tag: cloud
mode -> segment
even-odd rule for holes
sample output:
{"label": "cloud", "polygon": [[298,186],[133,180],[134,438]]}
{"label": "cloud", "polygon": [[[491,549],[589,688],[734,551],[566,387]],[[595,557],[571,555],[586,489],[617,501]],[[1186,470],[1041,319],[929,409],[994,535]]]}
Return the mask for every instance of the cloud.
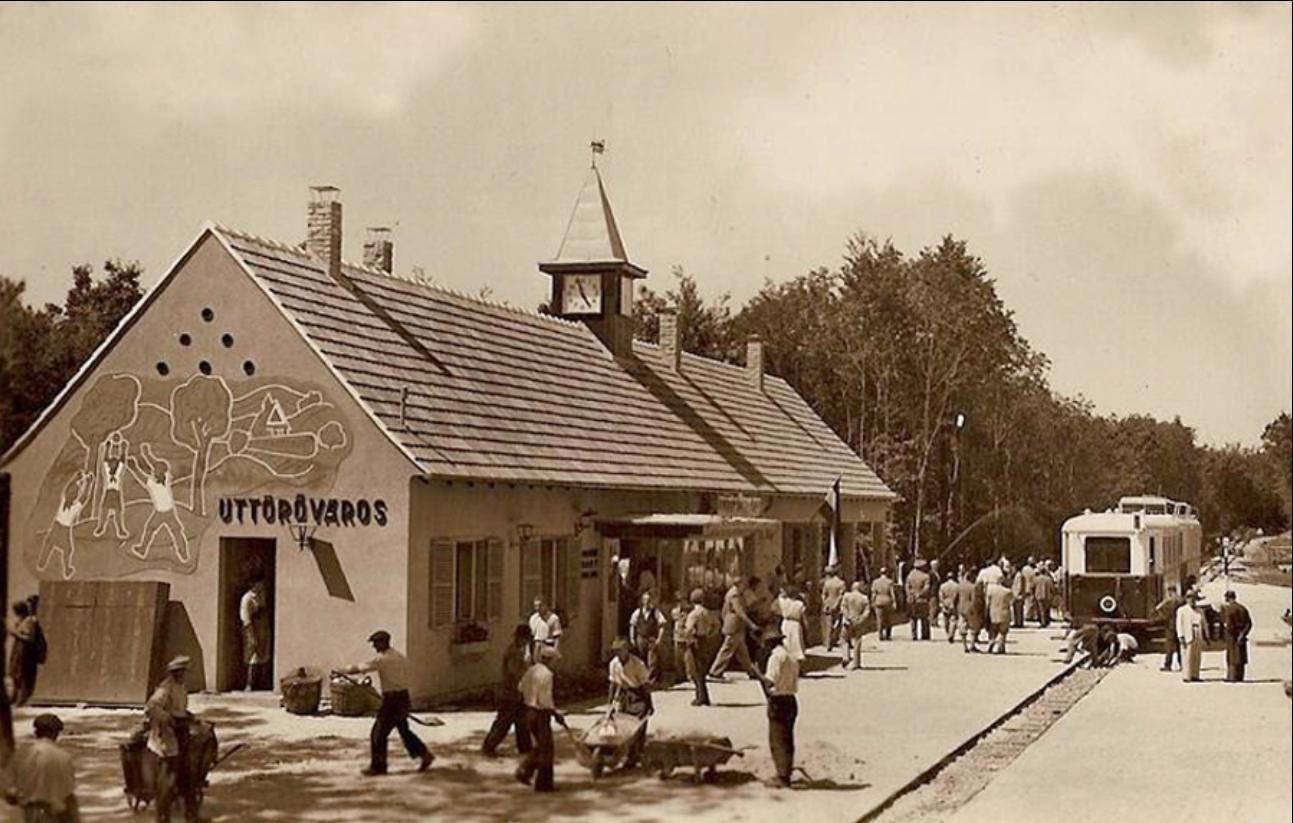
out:
{"label": "cloud", "polygon": [[[451,61],[471,40],[476,27],[476,14],[464,6],[385,3],[330,5],[307,3],[258,4],[161,3],[12,7],[5,9],[7,35],[0,38],[11,64],[49,62],[52,48],[75,84],[99,87],[118,104],[198,119],[235,112],[252,116],[281,116],[282,111],[319,109],[386,117],[399,113],[420,85]],[[26,77],[40,87],[45,83],[31,71]]]}

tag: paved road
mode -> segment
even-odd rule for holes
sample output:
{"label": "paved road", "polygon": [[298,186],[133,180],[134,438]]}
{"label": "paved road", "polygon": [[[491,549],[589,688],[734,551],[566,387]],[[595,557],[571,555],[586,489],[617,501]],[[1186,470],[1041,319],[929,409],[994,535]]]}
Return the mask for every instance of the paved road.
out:
{"label": "paved road", "polygon": [[[1253,644],[1248,684],[1225,684],[1224,654],[1205,654],[1202,684],[1185,684],[1176,673],[1160,673],[1158,655],[1117,669],[951,819],[957,823],[1021,821],[1069,823],[1123,821],[1143,823],[1234,820],[1249,823],[1288,822],[1293,800],[1289,774],[1293,768],[1293,711],[1279,681],[1289,676],[1290,648]],[[1289,635],[1279,617],[1290,604],[1289,588],[1235,584],[1240,601],[1249,607],[1256,624],[1253,637],[1264,644]],[[1211,602],[1220,604],[1225,582],[1217,581],[1204,587]]]}

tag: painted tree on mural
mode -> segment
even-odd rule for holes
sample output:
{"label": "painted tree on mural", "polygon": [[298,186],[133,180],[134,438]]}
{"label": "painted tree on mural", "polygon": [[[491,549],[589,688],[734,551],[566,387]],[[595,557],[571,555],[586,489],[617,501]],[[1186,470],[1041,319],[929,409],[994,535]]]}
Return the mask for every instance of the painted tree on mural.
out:
{"label": "painted tree on mural", "polygon": [[130,426],[136,418],[140,393],[140,383],[129,375],[115,375],[99,381],[88,388],[86,400],[71,421],[71,428],[86,450],[84,470],[94,478],[96,492],[92,498],[91,514],[97,516],[101,498],[97,487],[100,480],[97,464],[104,444],[110,435]]}
{"label": "painted tree on mural", "polygon": [[174,390],[171,399],[171,437],[194,452],[192,477],[190,485],[190,509],[202,516],[206,515],[204,493],[205,482],[212,443],[228,435],[232,422],[234,398],[223,379],[202,375],[195,375]]}

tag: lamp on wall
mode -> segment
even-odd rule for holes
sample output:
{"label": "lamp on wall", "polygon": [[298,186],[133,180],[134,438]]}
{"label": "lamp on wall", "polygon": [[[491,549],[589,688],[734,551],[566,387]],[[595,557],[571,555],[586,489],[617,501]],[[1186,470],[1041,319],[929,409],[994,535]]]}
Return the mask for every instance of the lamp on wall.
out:
{"label": "lamp on wall", "polygon": [[574,534],[577,536],[593,524],[593,517],[595,514],[595,510],[585,510],[577,515],[573,523]]}
{"label": "lamp on wall", "polygon": [[312,548],[312,539],[315,532],[315,527],[304,523],[294,523],[288,522],[286,525],[290,534],[297,543],[300,550],[303,551],[308,548]]}
{"label": "lamp on wall", "polygon": [[529,523],[519,523],[516,527],[516,533],[519,541],[524,542],[530,540],[534,534],[534,526]]}

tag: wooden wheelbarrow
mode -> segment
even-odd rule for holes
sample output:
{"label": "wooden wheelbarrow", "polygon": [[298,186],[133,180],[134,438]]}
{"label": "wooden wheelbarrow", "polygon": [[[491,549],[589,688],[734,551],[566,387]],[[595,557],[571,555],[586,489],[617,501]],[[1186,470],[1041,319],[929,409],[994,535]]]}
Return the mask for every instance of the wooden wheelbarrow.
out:
{"label": "wooden wheelbarrow", "polygon": [[642,758],[644,768],[657,772],[661,780],[668,779],[677,768],[692,768],[694,782],[710,782],[714,779],[718,766],[724,765],[733,757],[744,757],[743,751],[734,748],[729,737],[688,737],[651,741],[646,744]]}
{"label": "wooden wheelbarrow", "polygon": [[620,767],[626,760],[633,740],[647,721],[647,717],[639,718],[617,712],[613,707],[600,719],[586,730],[577,734],[566,726],[566,731],[571,740],[577,759],[582,766],[589,769],[595,780],[607,771]]}

